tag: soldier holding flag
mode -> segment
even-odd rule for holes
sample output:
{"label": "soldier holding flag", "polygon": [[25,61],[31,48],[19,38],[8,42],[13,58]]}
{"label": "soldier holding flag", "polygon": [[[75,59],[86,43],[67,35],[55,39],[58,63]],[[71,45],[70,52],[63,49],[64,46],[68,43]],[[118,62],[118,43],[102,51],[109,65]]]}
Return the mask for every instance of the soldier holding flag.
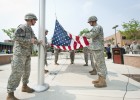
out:
{"label": "soldier holding flag", "polygon": [[107,68],[106,67],[104,55],[104,41],[103,32],[103,28],[99,25],[97,23],[97,17],[95,16],[91,16],[90,18],[89,16],[88,22],[92,27],[92,28],[90,32],[90,34],[85,34],[86,37],[93,40],[92,41],[90,44],[88,48],[91,50],[95,60],[95,67],[97,71],[98,75],[98,79],[94,81],[91,82],[93,83],[95,87],[99,88],[100,87],[105,87],[107,86],[106,81]]}

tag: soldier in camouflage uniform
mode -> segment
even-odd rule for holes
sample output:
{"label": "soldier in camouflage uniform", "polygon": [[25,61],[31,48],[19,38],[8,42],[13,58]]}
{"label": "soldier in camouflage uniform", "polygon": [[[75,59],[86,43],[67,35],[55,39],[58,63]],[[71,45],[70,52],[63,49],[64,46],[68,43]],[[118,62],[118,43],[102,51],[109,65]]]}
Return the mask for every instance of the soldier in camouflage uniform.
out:
{"label": "soldier in camouflage uniform", "polygon": [[91,65],[92,69],[93,70],[89,71],[90,75],[97,75],[97,73],[94,62],[93,55],[91,50],[89,50],[90,56]]}
{"label": "soldier in camouflage uniform", "polygon": [[[49,46],[48,41],[46,35],[48,34],[48,30],[45,30],[45,61],[44,61],[46,66],[48,66],[47,59],[47,50]],[[48,70],[44,70],[45,74],[46,73],[50,72]]]}
{"label": "soldier in camouflage uniform", "polygon": [[82,65],[84,66],[88,66],[88,57],[89,55],[88,54],[90,53],[90,57],[91,65],[93,69],[94,70],[92,70],[88,72],[92,75],[96,75],[97,73],[96,68],[95,70],[95,66],[93,60],[94,60],[93,57],[92,51],[87,48],[89,47],[85,47],[83,48],[84,56],[84,57],[86,64]]}
{"label": "soldier in camouflage uniform", "polygon": [[55,65],[59,65],[59,63],[57,63],[59,54],[61,50],[57,48],[54,48],[55,62],[54,60],[55,64]]}
{"label": "soldier in camouflage uniform", "polygon": [[71,64],[74,64],[75,52],[75,50],[71,50],[70,52],[70,56]]}
{"label": "soldier in camouflage uniform", "polygon": [[88,23],[92,26],[93,26],[93,27],[90,32],[90,34],[85,34],[86,37],[92,39],[92,41],[89,46],[88,48],[91,50],[95,61],[95,67],[97,71],[98,75],[98,79],[94,81],[91,82],[93,83],[95,87],[99,88],[100,87],[105,87],[107,86],[106,81],[107,68],[106,67],[104,55],[104,43],[103,28],[99,25],[97,23],[97,18],[96,16],[92,16],[88,19]]}
{"label": "soldier in camouflage uniform", "polygon": [[84,47],[83,50],[85,62],[86,63],[82,66],[88,66],[88,57],[89,49],[86,47]]}
{"label": "soldier in camouflage uniform", "polygon": [[14,92],[19,85],[21,79],[22,77],[22,81],[23,85],[22,88],[22,92],[24,92],[31,93],[35,91],[27,85],[29,81],[30,72],[31,68],[30,64],[31,60],[31,56],[32,48],[33,44],[38,44],[42,43],[42,41],[38,41],[35,39],[35,35],[31,27],[32,26],[36,24],[37,18],[34,14],[30,13],[26,15],[25,14],[25,18],[26,24],[23,24],[19,25],[14,34],[14,39],[13,55],[13,59],[11,64],[12,70],[11,74],[8,81],[7,87],[8,97],[7,95],[7,100],[19,100],[14,96]]}

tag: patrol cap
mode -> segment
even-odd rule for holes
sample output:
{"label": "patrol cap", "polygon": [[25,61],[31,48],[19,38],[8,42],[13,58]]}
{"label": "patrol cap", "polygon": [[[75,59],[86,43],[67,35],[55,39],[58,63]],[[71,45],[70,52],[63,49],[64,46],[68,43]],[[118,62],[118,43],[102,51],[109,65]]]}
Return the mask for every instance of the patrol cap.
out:
{"label": "patrol cap", "polygon": [[91,16],[90,18],[89,16],[88,23],[93,21],[97,21],[98,20],[96,16]]}
{"label": "patrol cap", "polygon": [[24,19],[27,20],[37,20],[37,19],[36,15],[32,13],[27,13],[29,14],[26,14]]}

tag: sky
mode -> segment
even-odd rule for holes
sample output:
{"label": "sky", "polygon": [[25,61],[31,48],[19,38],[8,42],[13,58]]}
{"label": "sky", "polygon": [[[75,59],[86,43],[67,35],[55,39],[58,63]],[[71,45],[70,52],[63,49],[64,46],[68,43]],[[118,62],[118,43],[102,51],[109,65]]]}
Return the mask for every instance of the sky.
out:
{"label": "sky", "polygon": [[[126,23],[133,19],[140,21],[140,13],[139,15],[140,9],[140,0],[46,0],[45,18],[45,28],[49,30],[49,32],[47,36],[49,41],[53,35],[55,26],[55,23],[56,17],[59,22],[63,27],[64,29],[74,35],[78,35],[83,29],[88,28],[89,30],[92,28],[87,22],[87,21],[90,16],[96,16],[98,19],[98,24],[102,26],[104,31],[104,37],[106,37],[114,34],[115,33],[114,29],[112,29],[113,26],[118,25],[120,26],[116,29],[119,30],[124,30],[122,29],[122,25],[125,21]],[[34,13],[38,18],[39,16],[39,0],[0,0],[0,42],[4,42],[2,41],[7,40],[10,38],[1,30],[4,29],[17,28],[18,25],[23,24],[25,23],[24,18],[25,14],[30,13]],[[37,21],[36,25],[32,27],[36,36],[38,37],[39,33],[38,34],[39,26],[39,22]]]}

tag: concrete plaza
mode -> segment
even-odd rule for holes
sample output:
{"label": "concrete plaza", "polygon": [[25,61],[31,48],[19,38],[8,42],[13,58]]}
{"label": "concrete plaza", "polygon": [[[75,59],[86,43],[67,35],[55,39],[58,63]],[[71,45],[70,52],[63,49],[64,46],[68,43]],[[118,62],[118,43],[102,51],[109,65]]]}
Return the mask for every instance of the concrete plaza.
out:
{"label": "concrete plaza", "polygon": [[[44,75],[45,79],[44,78],[45,83],[49,84],[49,88],[47,91],[41,92],[36,92],[31,94],[27,93],[21,92],[21,87],[22,83],[21,82],[19,86],[15,92],[15,96],[22,100],[140,100],[140,83],[134,80],[123,75],[121,74],[140,74],[140,68],[136,68],[136,67],[119,64],[114,64],[112,60],[113,59],[106,59],[106,65],[108,70],[107,81],[107,85],[109,85],[105,88],[95,88],[93,84],[91,82],[96,79],[97,79],[97,75],[90,75],[88,72],[91,70],[90,61],[89,59],[89,66],[83,66],[84,62],[84,58],[82,53],[76,53],[75,62],[74,64],[70,65],[69,53],[62,53],[64,54],[60,54],[58,62],[61,65],[54,65],[54,55],[50,55],[48,58],[48,67],[46,67],[50,72]],[[7,89],[6,91],[7,83],[11,70],[11,65],[9,64],[5,64],[7,65],[1,65],[0,68],[0,100],[5,100],[7,95]],[[38,66],[38,57],[32,57],[31,62],[31,74],[30,79],[29,86],[33,88],[37,84]]]}

